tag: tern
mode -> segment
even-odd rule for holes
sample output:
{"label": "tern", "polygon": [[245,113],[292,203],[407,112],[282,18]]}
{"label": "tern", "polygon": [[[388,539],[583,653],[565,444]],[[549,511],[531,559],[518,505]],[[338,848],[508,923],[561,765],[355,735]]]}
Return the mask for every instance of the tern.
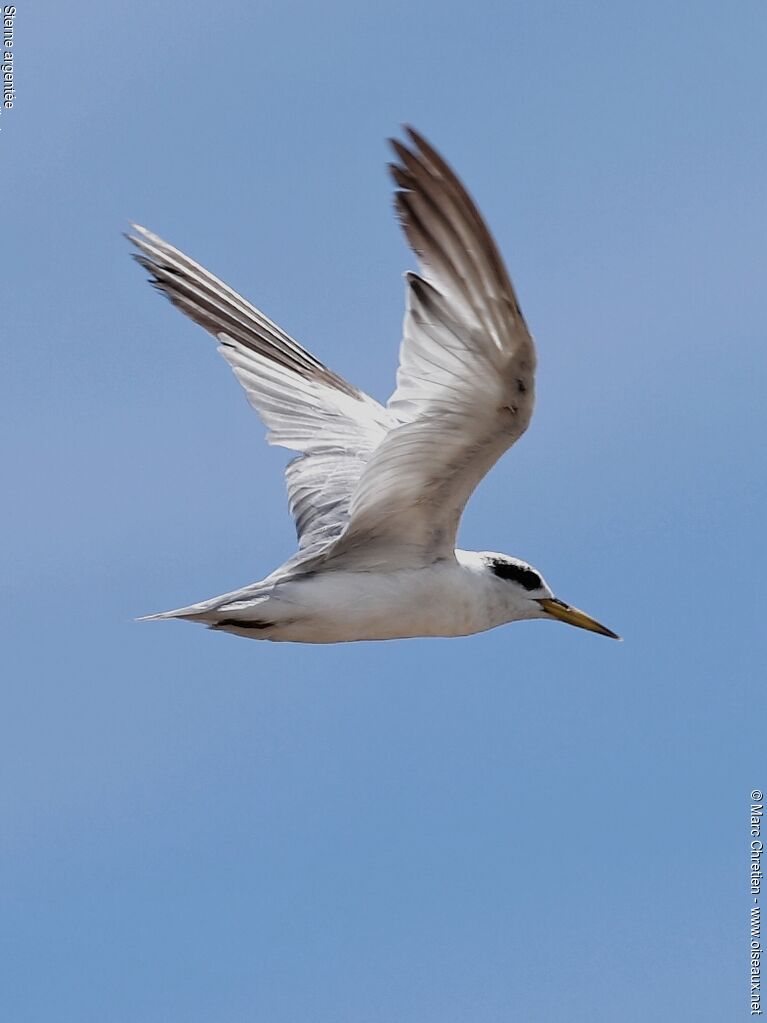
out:
{"label": "tern", "polygon": [[328,368],[259,310],[193,260],[146,229],[133,224],[134,258],[150,273],[150,282],[183,312],[217,339],[219,352],[229,364],[268,431],[267,441],[298,452],[286,469],[289,506],[298,532],[298,552],[264,579],[224,595],[139,620],[182,619],[252,639],[314,643],[469,635],[519,620],[554,619],[618,640],[617,634],[555,596],[540,573],[524,561],[502,553],[456,550],[457,529],[468,497],[497,460],[527,430],[534,404],[535,347],[499,251],[473,200],[442,156],[416,131],[406,127],[408,142],[391,141],[397,160],[388,166],[395,183],[395,207],[406,237],[417,258],[420,273],[406,273],[406,308],[395,390],[385,407]]}

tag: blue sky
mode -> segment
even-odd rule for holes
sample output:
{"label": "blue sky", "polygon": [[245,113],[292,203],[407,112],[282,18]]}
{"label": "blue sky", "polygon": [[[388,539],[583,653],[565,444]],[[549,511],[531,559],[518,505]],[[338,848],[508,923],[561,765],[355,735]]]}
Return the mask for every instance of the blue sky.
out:
{"label": "blue sky", "polygon": [[[3,272],[4,664],[1,756],[3,1017],[18,1023],[251,1023],[480,1023],[746,1019],[749,791],[764,786],[764,459],[765,17],[763,3],[401,3],[108,5],[87,3],[20,5],[16,20],[16,108],[1,115]],[[263,431],[207,336],[149,290],[119,234],[132,218],[166,236],[243,292],[341,374],[384,400],[393,383],[406,269],[414,267],[391,214],[385,138],[408,120],[440,147],[474,192],[504,251],[539,348],[538,407],[530,431],[482,485],[464,517],[461,546],[510,552],[536,564],[558,593],[625,635],[623,645],[550,623],[523,623],[470,639],[320,647],[259,644],[181,624],[136,625],[133,616],[201,599],[261,577],[293,550],[283,488],[284,453],[263,444]]]}

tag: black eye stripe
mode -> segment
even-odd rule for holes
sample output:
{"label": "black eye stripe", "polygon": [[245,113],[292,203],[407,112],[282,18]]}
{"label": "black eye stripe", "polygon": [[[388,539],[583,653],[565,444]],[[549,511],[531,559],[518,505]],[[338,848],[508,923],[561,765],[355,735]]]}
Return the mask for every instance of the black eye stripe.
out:
{"label": "black eye stripe", "polygon": [[539,575],[534,571],[506,561],[495,560],[490,562],[490,568],[493,573],[500,578],[512,580],[530,591],[538,589],[542,587],[542,581]]}

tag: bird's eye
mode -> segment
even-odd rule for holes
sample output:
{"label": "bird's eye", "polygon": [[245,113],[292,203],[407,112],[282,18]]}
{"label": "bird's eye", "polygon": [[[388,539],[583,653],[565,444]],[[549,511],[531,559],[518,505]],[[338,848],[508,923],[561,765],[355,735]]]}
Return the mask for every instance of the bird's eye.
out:
{"label": "bird's eye", "polygon": [[490,566],[494,574],[500,578],[512,580],[530,591],[542,588],[542,581],[539,575],[533,570],[516,564],[511,562],[501,561],[493,561]]}

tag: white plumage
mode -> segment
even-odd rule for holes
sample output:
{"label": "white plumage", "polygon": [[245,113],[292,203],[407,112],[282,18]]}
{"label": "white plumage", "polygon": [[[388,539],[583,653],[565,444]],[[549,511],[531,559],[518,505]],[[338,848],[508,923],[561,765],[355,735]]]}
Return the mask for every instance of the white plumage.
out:
{"label": "white plumage", "polygon": [[456,534],[463,508],[479,481],[527,427],[533,410],[535,349],[502,259],[472,200],[445,161],[420,135],[408,128],[410,146],[392,142],[400,162],[389,166],[397,186],[396,206],[407,237],[418,258],[421,274],[407,273],[407,302],[396,389],[385,407],[332,372],[247,301],[178,250],[140,226],[129,236],[153,282],[174,304],[218,339],[220,349],[268,430],[268,440],[298,453],[286,470],[289,503],[298,533],[299,553],[265,579],[238,591],[149,618],[183,618],[253,638],[315,642],[470,634],[513,620],[554,617],[612,637],[616,634],[556,599],[536,570],[506,555],[455,551]]}

